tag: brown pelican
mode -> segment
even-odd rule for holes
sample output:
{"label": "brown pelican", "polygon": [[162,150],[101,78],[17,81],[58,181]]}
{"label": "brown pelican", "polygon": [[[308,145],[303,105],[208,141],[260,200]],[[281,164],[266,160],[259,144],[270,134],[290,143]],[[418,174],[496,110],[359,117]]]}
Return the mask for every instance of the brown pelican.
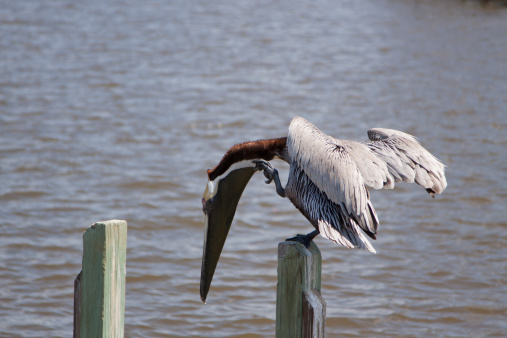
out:
{"label": "brown pelican", "polygon": [[[278,195],[288,198],[310,222],[316,230],[306,235],[299,235],[289,239],[299,241],[308,246],[311,240],[318,234],[348,248],[358,248],[376,252],[364,234],[375,240],[379,222],[369,196],[368,187],[375,189],[392,189],[396,182],[415,182],[425,188],[431,196],[442,193],[447,184],[444,172],[444,164],[422,147],[415,137],[397,130],[377,128],[368,131],[369,142],[359,142],[336,139],[323,133],[313,125],[301,117],[296,117],[291,121],[287,137],[241,143],[230,148],[216,167],[207,171],[209,180],[202,199],[205,216],[205,233],[200,288],[201,300],[205,302],[214,273],[237,207],[238,202],[247,183],[256,171],[263,171],[268,183],[274,181]],[[279,158],[290,164],[288,181],[283,189],[276,169],[268,161]]]}

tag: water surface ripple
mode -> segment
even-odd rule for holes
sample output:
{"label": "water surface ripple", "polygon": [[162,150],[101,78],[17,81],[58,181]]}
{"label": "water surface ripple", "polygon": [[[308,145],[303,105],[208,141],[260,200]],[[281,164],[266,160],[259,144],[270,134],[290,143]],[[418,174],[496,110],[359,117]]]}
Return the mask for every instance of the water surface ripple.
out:
{"label": "water surface ripple", "polygon": [[[278,241],[312,229],[303,217],[257,175],[246,188],[205,306],[198,297],[203,234],[203,218],[200,199],[206,183],[205,169],[213,167],[229,147],[241,141],[284,136],[292,116],[301,115],[334,137],[364,140],[370,127],[389,127],[416,134],[426,147],[446,163],[449,186],[443,195],[432,200],[418,185],[400,185],[393,191],[374,191],[371,196],[381,222],[375,254],[344,249],[322,238],[316,239],[323,256],[322,292],[327,304],[327,336],[355,337],[501,336],[507,332],[507,66],[507,9],[460,0],[274,1],[154,1],[74,2],[0,1],[0,336],[72,336],[73,280],[82,263],[82,233],[92,222],[116,218],[128,220],[127,279],[125,333],[126,337],[262,337],[275,335],[276,255]],[[287,166],[279,163],[282,178],[287,178]]]}

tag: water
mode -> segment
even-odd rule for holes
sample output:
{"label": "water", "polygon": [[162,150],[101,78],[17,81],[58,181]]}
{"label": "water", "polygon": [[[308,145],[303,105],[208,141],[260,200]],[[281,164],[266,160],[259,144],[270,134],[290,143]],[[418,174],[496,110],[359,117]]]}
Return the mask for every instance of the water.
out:
{"label": "water", "polygon": [[[277,243],[288,236],[312,230],[304,218],[257,175],[244,193],[205,306],[198,297],[203,233],[203,217],[200,200],[207,180],[205,169],[214,167],[228,147],[241,141],[284,136],[292,116],[302,115],[327,133],[340,138],[366,140],[366,130],[372,127],[396,128],[416,135],[428,149],[447,164],[448,189],[434,200],[416,185],[400,185],[393,191],[371,192],[381,223],[378,240],[373,243],[378,254],[347,250],[322,238],[316,239],[323,256],[322,292],[327,304],[326,335],[354,337],[501,336],[507,332],[507,182],[507,34],[507,9],[468,1],[321,1],[214,1],[74,2],[0,1],[0,336],[68,336],[72,335],[73,281],[81,266],[83,231],[94,222],[113,218],[128,220],[127,279],[125,330],[126,337],[239,337],[274,336],[275,326],[276,263]],[[287,165],[278,164],[283,180],[287,177]]]}

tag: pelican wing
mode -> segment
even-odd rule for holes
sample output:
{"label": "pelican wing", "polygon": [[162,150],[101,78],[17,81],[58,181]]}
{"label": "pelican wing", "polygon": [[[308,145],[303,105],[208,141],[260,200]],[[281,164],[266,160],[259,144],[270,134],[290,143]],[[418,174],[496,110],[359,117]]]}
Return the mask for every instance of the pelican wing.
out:
{"label": "pelican wing", "polygon": [[[360,226],[348,213],[342,203],[336,203],[329,199],[325,193],[313,183],[311,179],[296,165],[291,165],[288,183],[284,191],[295,205],[301,212],[319,231],[322,236],[342,245],[348,248],[357,248],[375,252],[375,250],[361,230]],[[370,220],[370,224],[378,224],[375,211],[368,200],[368,206],[371,210],[375,221]],[[366,231],[370,236],[374,238],[374,234],[370,231]],[[298,198],[291,198],[296,195]]]}
{"label": "pelican wing", "polygon": [[[356,224],[371,237],[375,238],[378,222],[375,211],[369,201],[369,195],[364,177],[358,165],[351,152],[351,145],[361,149],[372,158],[373,163],[382,163],[374,158],[368,148],[359,144],[355,145],[347,141],[338,140],[323,133],[305,119],[297,117],[290,123],[287,144],[292,167],[300,169],[318,189],[332,202],[340,208],[341,216],[345,221],[343,225],[349,228],[352,223]],[[378,169],[372,171],[379,176],[379,181],[387,173],[387,169]],[[340,225],[327,222],[331,228],[340,231]],[[332,239],[323,229],[319,229],[324,237]],[[297,177],[289,177],[289,183],[297,181]],[[371,168],[378,164],[370,164]],[[302,194],[298,190],[296,194]]]}
{"label": "pelican wing", "polygon": [[356,164],[363,178],[365,184],[370,187],[376,189],[380,189],[394,186],[394,180],[388,169],[387,164],[382,159],[375,155],[367,145],[358,142],[345,140],[340,140],[344,145],[348,153]]}
{"label": "pelican wing", "polygon": [[[339,216],[327,217],[326,213],[312,214],[310,209],[292,202],[312,221],[313,220],[323,236],[350,247],[347,243],[338,239],[337,234],[333,235],[331,231],[337,231],[355,247],[362,247],[346,233],[358,233],[354,230],[357,225],[371,237],[375,238],[378,222],[375,210],[371,204],[366,186],[376,189],[393,188],[395,182],[415,182],[424,187],[432,196],[443,191],[447,185],[444,172],[445,166],[425,149],[420,144],[413,136],[399,131],[379,128],[371,129],[368,133],[370,141],[362,143],[336,139],[325,134],[303,118],[297,117],[290,123],[287,144],[292,167],[300,169],[317,188],[323,194],[336,206],[339,206],[341,212]],[[321,200],[319,202],[330,216],[333,212],[325,202]],[[300,186],[292,193],[301,195],[304,187]],[[295,170],[293,177],[289,177],[289,181],[297,179]],[[315,209],[322,208],[315,202],[312,207]],[[305,202],[311,204],[311,197]],[[369,249],[363,240],[359,238],[362,243]]]}
{"label": "pelican wing", "polygon": [[403,181],[410,183],[415,182],[423,187],[433,196],[442,193],[447,185],[444,171],[446,167],[439,160],[425,149],[414,136],[396,130],[380,128],[375,128],[368,131],[368,136],[371,141],[364,143],[372,152],[386,164],[391,179],[385,182],[384,188],[392,188],[395,182]]}

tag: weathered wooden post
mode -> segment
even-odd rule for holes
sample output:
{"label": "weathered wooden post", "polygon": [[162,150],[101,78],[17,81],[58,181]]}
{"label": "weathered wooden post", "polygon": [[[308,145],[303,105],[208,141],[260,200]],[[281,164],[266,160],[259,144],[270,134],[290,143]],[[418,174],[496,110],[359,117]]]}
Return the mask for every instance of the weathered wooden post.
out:
{"label": "weathered wooden post", "polygon": [[83,253],[82,270],[75,280],[74,337],[86,338],[91,337],[123,337],[124,333],[125,280],[126,266],[127,222],[122,220],[112,220],[95,223],[83,233]]}
{"label": "weathered wooden post", "polygon": [[298,242],[287,241],[279,243],[278,249],[278,274],[276,320],[276,338],[295,337],[324,337],[325,321],[325,302],[320,294],[321,286],[321,264],[322,260],[320,251],[313,241],[308,249],[302,244]]}

